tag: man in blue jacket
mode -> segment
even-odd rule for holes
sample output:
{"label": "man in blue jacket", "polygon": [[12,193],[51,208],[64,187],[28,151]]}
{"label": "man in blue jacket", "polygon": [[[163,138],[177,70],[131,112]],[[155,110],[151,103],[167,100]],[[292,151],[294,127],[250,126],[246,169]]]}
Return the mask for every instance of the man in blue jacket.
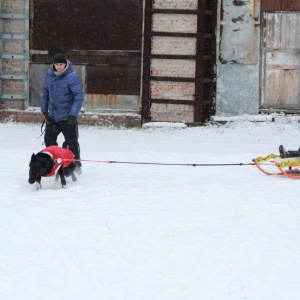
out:
{"label": "man in blue jacket", "polygon": [[[78,125],[77,118],[83,103],[84,97],[83,89],[78,75],[73,72],[73,66],[71,61],[67,60],[64,54],[59,53],[54,56],[53,61],[52,69],[48,70],[43,81],[43,90],[41,104],[41,110],[46,118],[46,126],[44,139],[46,147],[53,145],[57,145],[57,137],[62,132],[65,138],[65,142],[70,150],[74,153],[75,159],[80,160],[80,148],[78,140]],[[75,161],[77,173],[81,173],[81,161]]]}

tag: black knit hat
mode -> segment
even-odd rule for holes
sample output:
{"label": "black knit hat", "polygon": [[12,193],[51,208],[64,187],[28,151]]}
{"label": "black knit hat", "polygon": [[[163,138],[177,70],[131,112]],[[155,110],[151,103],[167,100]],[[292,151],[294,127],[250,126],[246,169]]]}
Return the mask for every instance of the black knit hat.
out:
{"label": "black knit hat", "polygon": [[59,53],[55,55],[53,59],[53,63],[55,64],[58,63],[62,63],[67,64],[67,60],[64,54],[60,53]]}

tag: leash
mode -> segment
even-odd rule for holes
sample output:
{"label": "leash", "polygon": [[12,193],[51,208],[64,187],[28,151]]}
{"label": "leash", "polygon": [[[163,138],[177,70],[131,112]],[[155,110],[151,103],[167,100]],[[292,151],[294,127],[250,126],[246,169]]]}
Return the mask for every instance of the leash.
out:
{"label": "leash", "polygon": [[256,164],[254,163],[216,163],[208,164],[188,163],[168,163],[148,162],[141,162],[125,161],[121,161],[101,160],[96,160],[76,159],[73,160],[69,159],[63,159],[63,161],[93,162],[101,163],[114,164],[124,164],[145,165],[149,165],[170,166],[190,166],[195,167],[200,166],[204,167],[221,166],[251,166]]}
{"label": "leash", "polygon": [[45,114],[43,120],[41,127],[41,133],[38,137],[37,139],[38,139],[44,134],[45,130],[46,129],[43,130],[44,125],[46,121],[47,116]]}

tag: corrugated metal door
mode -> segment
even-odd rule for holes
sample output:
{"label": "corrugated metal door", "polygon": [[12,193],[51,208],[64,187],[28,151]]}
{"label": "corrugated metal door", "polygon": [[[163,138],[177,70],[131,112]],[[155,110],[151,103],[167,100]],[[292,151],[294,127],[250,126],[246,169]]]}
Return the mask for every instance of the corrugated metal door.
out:
{"label": "corrugated metal door", "polygon": [[261,77],[261,111],[265,110],[270,111],[299,112],[300,106],[300,78],[299,74],[300,62],[300,12],[278,12],[272,13],[267,12],[263,14],[263,31]]}
{"label": "corrugated metal door", "polygon": [[85,108],[96,109],[129,110],[136,111],[140,110],[140,89],[141,67],[142,32],[143,0],[72,0],[68,1],[62,0],[30,0],[30,25],[31,33],[30,37],[31,71],[31,105],[39,105],[42,81],[46,69],[50,67],[53,55],[58,52],[63,52],[73,62],[76,71],[82,78],[86,94]]}

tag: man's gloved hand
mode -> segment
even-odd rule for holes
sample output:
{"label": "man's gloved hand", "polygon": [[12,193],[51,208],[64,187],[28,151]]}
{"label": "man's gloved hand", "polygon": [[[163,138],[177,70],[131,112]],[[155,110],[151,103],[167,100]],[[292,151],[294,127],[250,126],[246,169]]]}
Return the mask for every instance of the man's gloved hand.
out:
{"label": "man's gloved hand", "polygon": [[69,115],[68,122],[69,125],[75,125],[77,121],[77,118],[75,116]]}
{"label": "man's gloved hand", "polygon": [[45,117],[46,119],[48,115],[48,112],[42,112],[42,113]]}

